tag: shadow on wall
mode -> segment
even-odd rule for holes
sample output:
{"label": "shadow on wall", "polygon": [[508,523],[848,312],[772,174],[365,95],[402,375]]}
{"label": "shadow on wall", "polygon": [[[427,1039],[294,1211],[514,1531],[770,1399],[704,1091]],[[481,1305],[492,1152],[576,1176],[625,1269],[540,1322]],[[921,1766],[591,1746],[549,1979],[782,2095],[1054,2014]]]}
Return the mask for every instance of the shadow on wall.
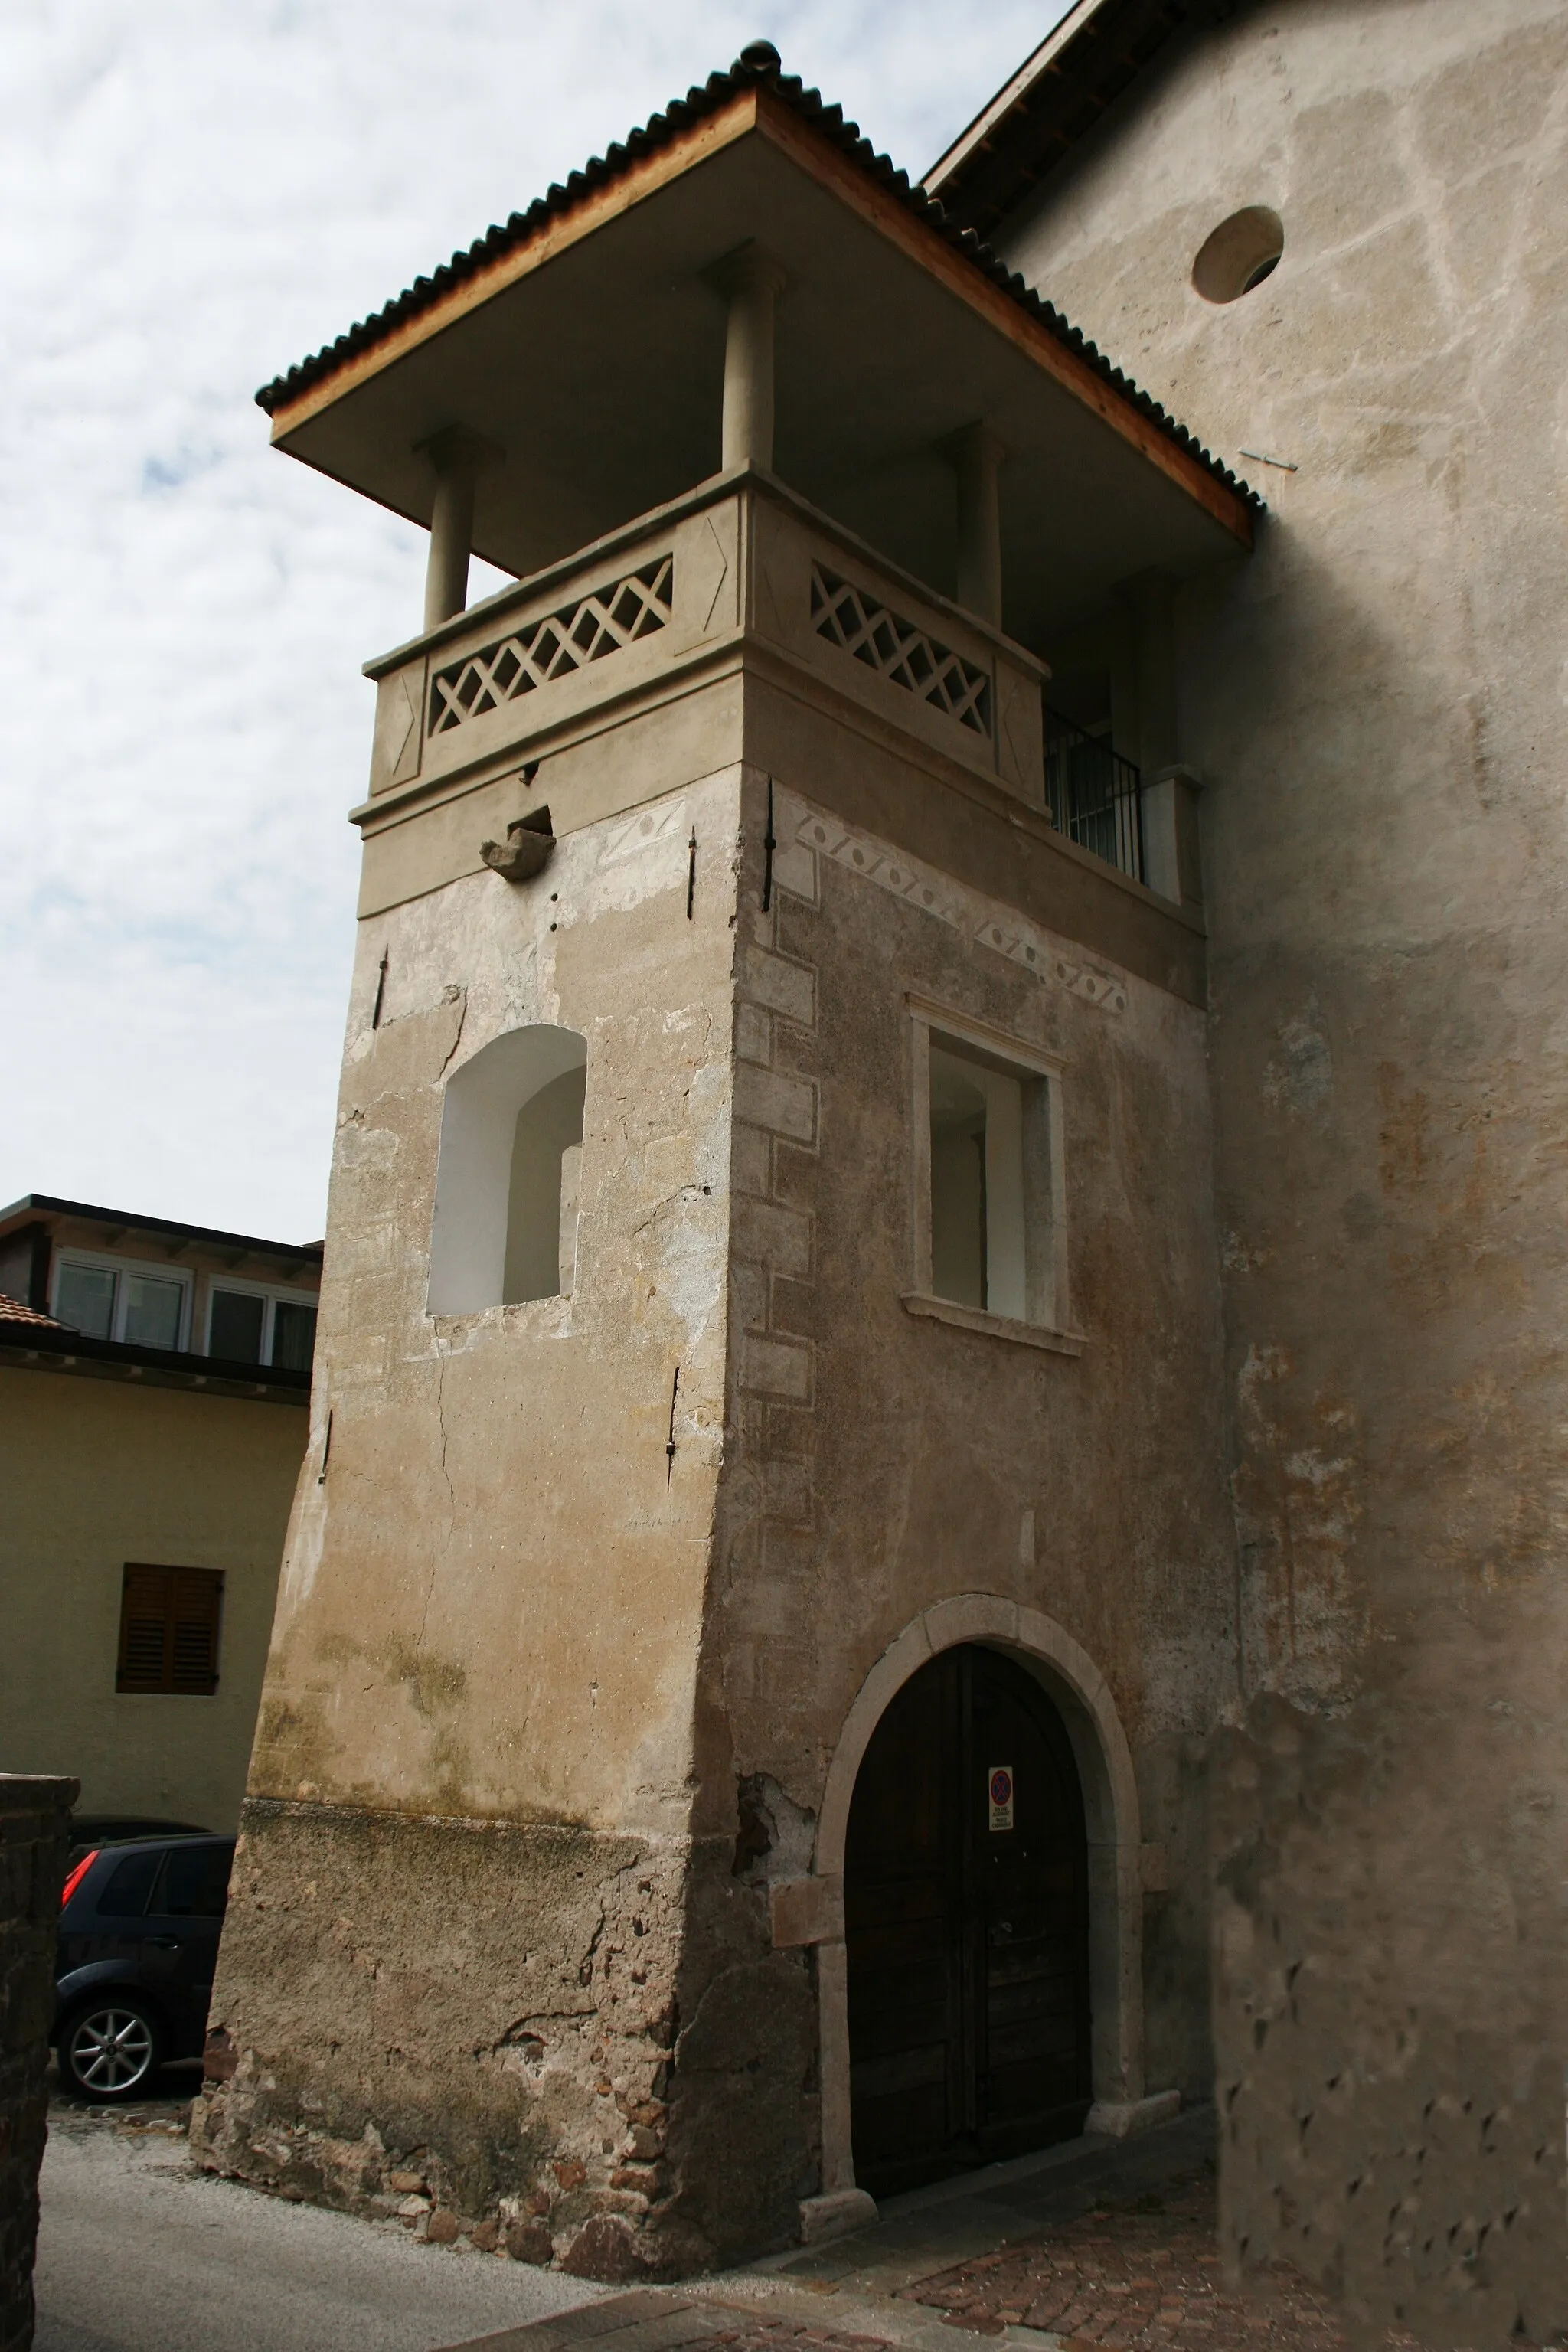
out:
{"label": "shadow on wall", "polygon": [[431,1315],[466,1314],[494,1306],[571,1293],[574,1287],[587,1042],[578,1032],[536,1024],[508,1033],[477,1053],[448,1079],[445,1091],[426,1306]]}
{"label": "shadow on wall", "polygon": [[[1426,1756],[1401,1759],[1392,1750],[1385,1708],[1372,1701],[1335,1717],[1312,1717],[1267,1695],[1215,1741],[1215,1979],[1222,2247],[1230,2266],[1258,2273],[1281,2257],[1337,2299],[1352,2342],[1381,2344],[1389,2326],[1405,2326],[1433,2346],[1556,2342],[1568,2316],[1563,2159],[1562,1951],[1530,1899],[1559,1859],[1549,1810],[1532,1822],[1536,1852],[1500,1841],[1492,1901],[1476,1901],[1475,1862],[1456,1837]],[[1486,1788],[1508,1731],[1448,1719],[1446,1772],[1468,1789]]]}

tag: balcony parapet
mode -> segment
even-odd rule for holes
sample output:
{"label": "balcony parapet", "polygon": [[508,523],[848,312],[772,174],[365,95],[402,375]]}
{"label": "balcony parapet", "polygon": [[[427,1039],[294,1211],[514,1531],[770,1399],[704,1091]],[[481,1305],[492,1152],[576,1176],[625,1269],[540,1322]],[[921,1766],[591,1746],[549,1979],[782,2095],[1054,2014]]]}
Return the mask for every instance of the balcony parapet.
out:
{"label": "balcony parapet", "polygon": [[616,707],[689,689],[704,674],[735,667],[746,647],[765,647],[784,664],[1039,810],[1045,807],[1041,692],[1045,666],[995,628],[931,591],[754,465],[724,474],[365,666],[379,689],[369,800],[354,815],[363,822],[391,807],[486,782],[603,724]]}

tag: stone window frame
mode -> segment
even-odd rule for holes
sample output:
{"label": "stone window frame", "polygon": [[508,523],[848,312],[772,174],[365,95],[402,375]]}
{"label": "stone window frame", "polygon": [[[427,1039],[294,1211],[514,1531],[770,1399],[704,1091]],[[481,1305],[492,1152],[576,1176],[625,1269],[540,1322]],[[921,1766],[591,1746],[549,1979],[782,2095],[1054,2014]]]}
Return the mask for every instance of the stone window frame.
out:
{"label": "stone window frame", "polygon": [[[1086,1336],[1071,1328],[1063,1090],[1068,1065],[1064,1057],[930,997],[910,992],[904,998],[910,1031],[910,1132],[911,1163],[910,1287],[900,1296],[906,1312],[1015,1344],[1073,1357],[1081,1355]],[[931,1287],[931,1045],[933,1032],[982,1053],[1043,1087],[1047,1135],[1050,1198],[1051,1315],[1047,1322],[1003,1316],[939,1297]]]}

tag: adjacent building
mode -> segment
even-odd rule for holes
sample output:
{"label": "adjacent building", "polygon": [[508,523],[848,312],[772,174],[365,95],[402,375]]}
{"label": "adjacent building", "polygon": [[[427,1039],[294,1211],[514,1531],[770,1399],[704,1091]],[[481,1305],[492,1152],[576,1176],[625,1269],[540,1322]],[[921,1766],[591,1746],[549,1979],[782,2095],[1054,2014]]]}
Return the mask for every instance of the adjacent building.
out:
{"label": "adjacent building", "polygon": [[16,1773],[68,1773],[81,1781],[81,1812],[231,1829],[238,1819],[268,1638],[284,1530],[304,1448],[321,1251],[32,1194],[0,1213],[0,1488],[5,1494],[5,1641],[0,1645],[0,1766]]}

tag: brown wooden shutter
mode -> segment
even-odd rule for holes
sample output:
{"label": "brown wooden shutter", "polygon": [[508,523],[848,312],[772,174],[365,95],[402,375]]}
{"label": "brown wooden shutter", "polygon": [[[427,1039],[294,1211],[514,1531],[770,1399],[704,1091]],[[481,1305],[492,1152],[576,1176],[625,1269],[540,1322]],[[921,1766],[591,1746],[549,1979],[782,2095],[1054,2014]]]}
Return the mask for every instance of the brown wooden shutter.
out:
{"label": "brown wooden shutter", "polygon": [[128,1563],[124,1567],[117,1691],[129,1694],[211,1695],[216,1689],[223,1572]]}

